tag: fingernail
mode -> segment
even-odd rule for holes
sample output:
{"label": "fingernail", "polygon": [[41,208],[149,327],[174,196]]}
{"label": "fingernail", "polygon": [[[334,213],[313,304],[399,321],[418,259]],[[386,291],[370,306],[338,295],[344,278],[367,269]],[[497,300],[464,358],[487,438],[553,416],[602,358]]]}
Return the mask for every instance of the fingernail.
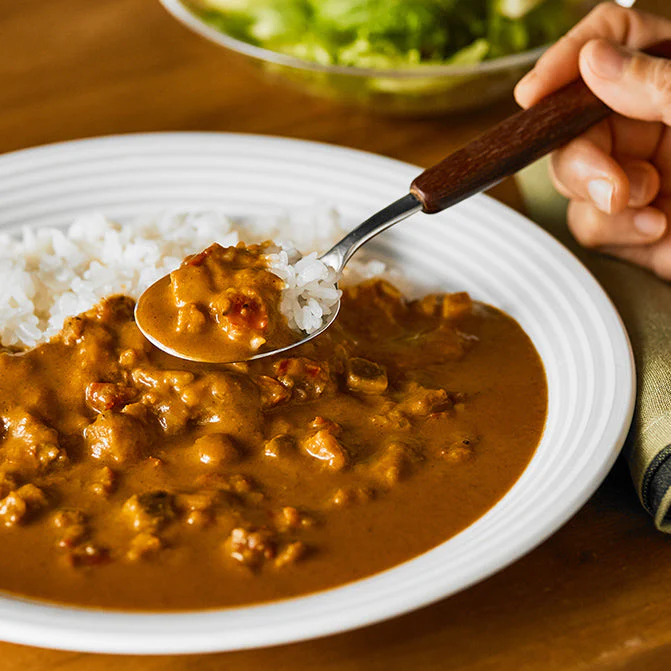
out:
{"label": "fingernail", "polygon": [[639,206],[648,203],[642,202],[648,194],[648,182],[650,175],[648,170],[637,164],[627,165],[625,170],[629,183],[630,191],[629,200],[630,204],[634,205],[638,204]]}
{"label": "fingernail", "polygon": [[660,211],[652,209],[644,209],[634,215],[634,224],[637,229],[643,236],[651,238],[658,238],[663,234],[666,228],[666,216]]}
{"label": "fingernail", "polygon": [[517,86],[525,87],[532,83],[537,77],[535,70],[532,70],[523,77],[518,82]]}
{"label": "fingernail", "polygon": [[631,56],[629,52],[605,40],[598,40],[595,44],[587,64],[594,74],[601,78],[611,80],[618,80],[622,75]]}
{"label": "fingernail", "polygon": [[606,213],[611,213],[614,188],[611,182],[607,179],[599,178],[590,181],[587,186],[588,193],[591,199],[598,209]]}
{"label": "fingernail", "polygon": [[[515,87],[514,91],[514,95],[519,104],[524,107],[528,106],[528,102],[525,98],[525,92],[528,88],[533,86],[533,84],[537,77],[535,71],[532,70],[521,79],[519,81]],[[520,101],[520,94],[522,98]]]}

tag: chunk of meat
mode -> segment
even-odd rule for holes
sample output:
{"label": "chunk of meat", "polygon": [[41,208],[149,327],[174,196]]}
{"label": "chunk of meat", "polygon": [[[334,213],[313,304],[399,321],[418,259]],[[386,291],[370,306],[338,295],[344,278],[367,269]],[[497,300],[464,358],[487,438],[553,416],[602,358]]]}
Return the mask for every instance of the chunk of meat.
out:
{"label": "chunk of meat", "polygon": [[412,428],[412,423],[397,404],[393,402],[389,402],[381,407],[377,413],[370,415],[369,420],[371,424],[377,428],[386,432],[391,433],[406,431]]}
{"label": "chunk of meat", "polygon": [[262,375],[256,378],[256,383],[259,388],[261,401],[263,408],[271,408],[289,400],[291,397],[291,390],[289,389],[276,379],[269,376]]}
{"label": "chunk of meat", "polygon": [[388,384],[387,373],[385,367],[372,361],[359,357],[349,358],[346,365],[347,377],[347,386],[349,390],[361,393],[370,394],[380,394],[386,391]]}
{"label": "chunk of meat", "polygon": [[329,428],[319,430],[303,439],[301,443],[301,448],[310,456],[321,462],[330,469],[336,471],[344,469],[348,464],[348,453],[338,439]]}
{"label": "chunk of meat", "polygon": [[378,278],[371,278],[356,285],[347,287],[346,292],[347,296],[362,303],[371,303],[377,308],[382,308],[385,312],[389,309],[399,309],[405,311],[406,303],[403,295],[396,287],[386,280]]}
{"label": "chunk of meat", "polygon": [[308,552],[308,547],[302,541],[295,541],[289,543],[281,549],[275,558],[274,563],[275,567],[280,568],[292,565],[305,557]]}
{"label": "chunk of meat", "polygon": [[0,501],[0,521],[6,526],[10,527],[23,523],[26,519],[28,512],[28,508],[24,500],[18,496],[16,492],[12,492]]}
{"label": "chunk of meat", "polygon": [[143,402],[135,402],[124,406],[120,412],[124,415],[135,419],[148,426],[152,425],[155,419],[150,410]]}
{"label": "chunk of meat", "polygon": [[472,459],[475,455],[475,449],[479,442],[480,438],[476,432],[471,430],[463,429],[455,431],[447,442],[440,451],[441,456],[448,462],[459,463]]}
{"label": "chunk of meat", "polygon": [[474,451],[472,448],[463,446],[455,446],[443,451],[442,455],[447,462],[456,463],[461,463],[468,461],[474,457]]}
{"label": "chunk of meat", "polygon": [[191,371],[175,370],[163,370],[146,367],[140,367],[134,369],[131,374],[134,383],[151,391],[157,392],[162,395],[172,392],[179,394],[183,393],[187,387],[193,382],[196,376]]}
{"label": "chunk of meat", "polygon": [[108,466],[104,466],[93,473],[94,476],[91,482],[90,487],[91,491],[97,495],[107,497],[114,491],[116,487],[117,477],[114,471]]}
{"label": "chunk of meat", "polygon": [[138,361],[148,362],[148,355],[154,351],[154,346],[148,341],[135,322],[133,316],[133,319],[119,326],[116,331],[118,338],[117,346],[119,353],[128,350],[133,350],[138,357]]}
{"label": "chunk of meat", "polygon": [[100,322],[109,324],[112,323],[119,323],[130,322],[134,319],[135,300],[129,296],[118,294],[101,300],[88,314],[92,313],[96,315]]}
{"label": "chunk of meat", "polygon": [[141,532],[132,539],[128,550],[125,557],[132,562],[151,557],[156,555],[164,546],[163,541],[155,534],[148,532]]}
{"label": "chunk of meat", "polygon": [[193,446],[195,456],[199,463],[212,467],[220,467],[234,464],[240,461],[242,455],[232,439],[228,435],[221,433],[213,433],[201,437],[196,440]]}
{"label": "chunk of meat", "polygon": [[17,479],[14,474],[5,472],[0,472],[0,499],[4,498],[12,491],[18,488],[18,483]]}
{"label": "chunk of meat", "polygon": [[418,457],[410,447],[402,442],[394,441],[388,445],[381,452],[371,463],[366,465],[367,469],[374,478],[383,485],[389,487],[394,485],[409,475],[411,471],[413,461],[417,461]]}
{"label": "chunk of meat", "polygon": [[118,360],[119,366],[123,369],[130,369],[138,367],[139,364],[144,361],[144,352],[135,348],[125,348],[119,353]]}
{"label": "chunk of meat", "polygon": [[154,491],[131,496],[124,504],[121,511],[128,524],[134,531],[143,532],[155,532],[162,528],[175,518],[174,497],[169,493],[162,491]]}
{"label": "chunk of meat", "polygon": [[186,523],[191,526],[198,527],[203,527],[212,522],[216,508],[224,502],[224,497],[221,492],[206,490],[192,493],[184,493],[178,494],[175,498],[175,507],[183,516]]}
{"label": "chunk of meat", "polygon": [[412,307],[417,309],[423,314],[434,317],[440,317],[446,320],[457,320],[463,318],[472,314],[473,308],[473,303],[468,293],[463,292],[448,294],[430,294],[417,301],[412,303]]}
{"label": "chunk of meat", "polygon": [[253,569],[259,569],[265,561],[273,559],[276,555],[277,542],[274,536],[270,531],[263,529],[248,529],[241,527],[236,527],[231,532],[224,544],[224,550],[227,555],[244,566]]}
{"label": "chunk of meat", "polygon": [[143,395],[143,401],[146,405],[154,414],[163,433],[167,436],[172,436],[177,434],[184,430],[193,416],[192,410],[180,397],[173,393],[162,395],[158,393],[150,392]]}
{"label": "chunk of meat", "polygon": [[163,431],[168,435],[174,435],[186,428],[191,421],[201,424],[216,423],[221,433],[228,434],[244,443],[257,441],[261,421],[261,405],[258,387],[248,378],[237,374],[212,371],[198,377],[183,371],[158,371],[144,369],[133,371],[133,379],[147,390],[143,395],[142,400],[156,415]]}
{"label": "chunk of meat", "polygon": [[77,344],[81,341],[86,325],[86,320],[79,316],[76,316],[66,319],[61,333],[63,342],[66,346],[71,346]]}
{"label": "chunk of meat", "polygon": [[76,546],[67,553],[66,558],[68,564],[74,568],[82,568],[98,566],[108,563],[111,559],[111,557],[109,549],[91,542],[87,542]]}
{"label": "chunk of meat", "polygon": [[5,432],[5,438],[3,442],[4,457],[7,463],[13,463],[40,471],[45,471],[59,464],[63,464],[68,460],[65,450],[60,446],[58,432],[32,414],[18,409],[4,416]]}
{"label": "chunk of meat", "polygon": [[269,319],[266,307],[261,299],[250,292],[245,293],[229,289],[221,296],[210,303],[210,309],[220,327],[233,339],[237,339],[247,336],[251,332],[256,332],[258,337],[262,340],[259,345],[266,341],[259,335],[268,327]]}
{"label": "chunk of meat", "polygon": [[280,461],[283,461],[296,455],[296,441],[290,434],[279,434],[268,440],[264,445],[264,455],[268,458]]}
{"label": "chunk of meat", "polygon": [[188,303],[178,308],[177,315],[177,320],[176,331],[179,333],[186,333],[193,334],[202,332],[206,326],[207,318],[201,309],[194,303]]}
{"label": "chunk of meat", "polygon": [[62,508],[53,515],[53,523],[56,528],[63,529],[75,525],[83,524],[85,521],[85,516],[81,510],[70,508]]}
{"label": "chunk of meat", "polygon": [[280,531],[294,531],[303,528],[308,528],[314,526],[315,522],[314,518],[306,513],[292,506],[286,506],[274,515],[276,528]]}
{"label": "chunk of meat", "polygon": [[101,413],[108,410],[118,409],[128,404],[137,396],[137,392],[134,388],[118,384],[112,383],[95,382],[87,385],[85,392],[86,404],[97,413]]}
{"label": "chunk of meat", "polygon": [[336,437],[339,437],[342,433],[342,428],[339,424],[328,418],[321,416],[316,416],[309,425],[310,429],[315,431],[322,430],[327,430]]}
{"label": "chunk of meat", "polygon": [[328,391],[332,391],[334,387],[331,377],[328,363],[324,361],[320,362],[304,357],[293,357],[280,360],[275,366],[277,380],[288,389],[292,391],[292,395],[298,400],[305,400],[318,398]]}
{"label": "chunk of meat", "polygon": [[441,308],[441,315],[444,319],[453,320],[463,318],[473,313],[473,301],[467,292],[458,292],[444,295]]}
{"label": "chunk of meat", "polygon": [[373,500],[376,494],[374,489],[367,487],[348,487],[338,488],[334,493],[328,503],[330,507],[341,507],[350,506],[367,502]]}
{"label": "chunk of meat", "polygon": [[65,508],[56,512],[53,517],[53,524],[59,531],[59,536],[57,542],[58,547],[66,549],[73,548],[84,540],[87,536],[89,531],[86,522],[86,518],[82,511],[70,508]]}
{"label": "chunk of meat", "polygon": [[412,417],[426,417],[432,413],[444,410],[450,408],[452,404],[452,400],[446,390],[426,388],[416,383],[411,383],[408,387],[407,391],[403,394],[402,401],[399,405],[399,409],[406,414]]}
{"label": "chunk of meat", "polygon": [[223,492],[242,495],[253,494],[261,494],[260,490],[252,478],[248,476],[240,474],[230,474],[212,473],[196,479],[196,485],[208,488],[212,488]]}
{"label": "chunk of meat", "polygon": [[47,500],[42,490],[32,484],[26,484],[11,492],[4,498],[0,502],[0,521],[6,526],[10,527],[26,523],[40,511],[47,506]]}
{"label": "chunk of meat", "polygon": [[93,458],[118,464],[132,463],[142,459],[151,442],[150,436],[146,424],[129,415],[110,411],[106,411],[98,415],[94,422],[84,429],[84,438],[90,454]]}
{"label": "chunk of meat", "polygon": [[196,423],[203,425],[211,425],[210,431],[216,427],[217,431],[228,435],[243,446],[257,444],[260,438],[260,428],[262,424],[261,403],[259,389],[249,378],[233,373],[212,371],[197,379],[181,393],[180,397],[189,409],[190,415]]}

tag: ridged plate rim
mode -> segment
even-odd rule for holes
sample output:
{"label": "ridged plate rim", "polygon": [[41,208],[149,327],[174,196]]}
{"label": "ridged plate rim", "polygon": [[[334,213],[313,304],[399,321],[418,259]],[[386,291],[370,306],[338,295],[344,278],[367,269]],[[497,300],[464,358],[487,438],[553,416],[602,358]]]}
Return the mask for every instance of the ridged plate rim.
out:
{"label": "ridged plate rim", "polygon": [[[550,413],[539,449],[521,478],[494,508],[460,534],[419,557],[380,574],[323,592],[271,604],[215,611],[171,614],[130,614],[57,606],[8,596],[0,597],[0,637],[6,641],[52,648],[113,653],[189,653],[243,649],[304,640],[371,624],[432,603],[482,580],[529,552],[566,522],[594,492],[614,462],[625,439],[633,411],[635,395],[634,359],[626,332],[609,298],[582,264],[558,242],[526,218],[486,196],[478,196],[432,218],[422,214],[390,230],[373,243],[383,255],[397,256],[413,272],[439,278],[438,287],[469,290],[510,312],[527,328],[545,363],[549,378]],[[224,200],[239,214],[245,207],[264,211],[311,198],[338,204],[351,222],[402,195],[420,168],[373,154],[330,145],[276,137],[219,133],[159,133],[104,137],[49,145],[0,156],[0,229],[37,220],[37,225],[60,224],[96,204],[116,216],[159,210],[170,199],[170,208],[190,207],[206,209]],[[268,203],[260,202],[253,181],[262,175]],[[426,261],[427,250],[445,255]],[[552,333],[575,337],[566,343]]]}

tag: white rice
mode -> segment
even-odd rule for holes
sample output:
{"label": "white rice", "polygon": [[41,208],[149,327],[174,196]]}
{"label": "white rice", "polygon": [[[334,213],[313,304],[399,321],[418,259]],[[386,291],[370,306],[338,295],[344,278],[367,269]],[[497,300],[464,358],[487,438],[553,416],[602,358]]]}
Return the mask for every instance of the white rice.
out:
{"label": "white rice", "polygon": [[[167,213],[151,217],[141,217],[121,224],[98,214],[82,215],[66,229],[52,228],[25,229],[17,235],[0,234],[0,343],[4,346],[32,347],[50,338],[60,330],[66,318],[88,310],[103,297],[121,293],[137,298],[147,286],[177,267],[186,255],[200,251],[215,241],[224,246],[234,245],[241,240],[252,243],[270,239],[278,241],[276,250],[268,257],[271,270],[285,281],[282,308],[291,326],[309,333],[318,329],[337,303],[340,294],[335,285],[335,272],[317,259],[317,252],[323,252],[346,232],[334,210],[306,208],[286,215],[233,220],[217,212],[185,213]],[[359,279],[385,273],[385,265],[377,261],[353,262],[351,273]],[[297,249],[308,253],[302,258]]]}
{"label": "white rice", "polygon": [[285,282],[282,297],[281,310],[287,318],[290,327],[309,334],[319,329],[332,313],[340,298],[341,292],[336,286],[338,279],[336,271],[318,259],[316,251],[303,257],[296,249],[282,247],[275,253],[268,255],[269,269]]}

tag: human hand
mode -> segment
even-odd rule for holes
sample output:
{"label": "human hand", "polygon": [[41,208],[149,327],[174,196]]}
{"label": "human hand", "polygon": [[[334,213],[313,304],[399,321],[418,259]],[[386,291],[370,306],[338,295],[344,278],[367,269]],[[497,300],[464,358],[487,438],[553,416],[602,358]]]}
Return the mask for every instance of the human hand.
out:
{"label": "human hand", "polygon": [[525,109],[555,90],[581,76],[590,89],[616,113],[552,155],[551,176],[558,191],[569,198],[568,225],[576,239],[582,244],[644,266],[666,280],[671,280],[671,61],[647,56],[634,51],[671,37],[671,20],[620,7],[609,2],[598,6],[541,57],[533,70],[518,83],[514,93],[518,102]]}

